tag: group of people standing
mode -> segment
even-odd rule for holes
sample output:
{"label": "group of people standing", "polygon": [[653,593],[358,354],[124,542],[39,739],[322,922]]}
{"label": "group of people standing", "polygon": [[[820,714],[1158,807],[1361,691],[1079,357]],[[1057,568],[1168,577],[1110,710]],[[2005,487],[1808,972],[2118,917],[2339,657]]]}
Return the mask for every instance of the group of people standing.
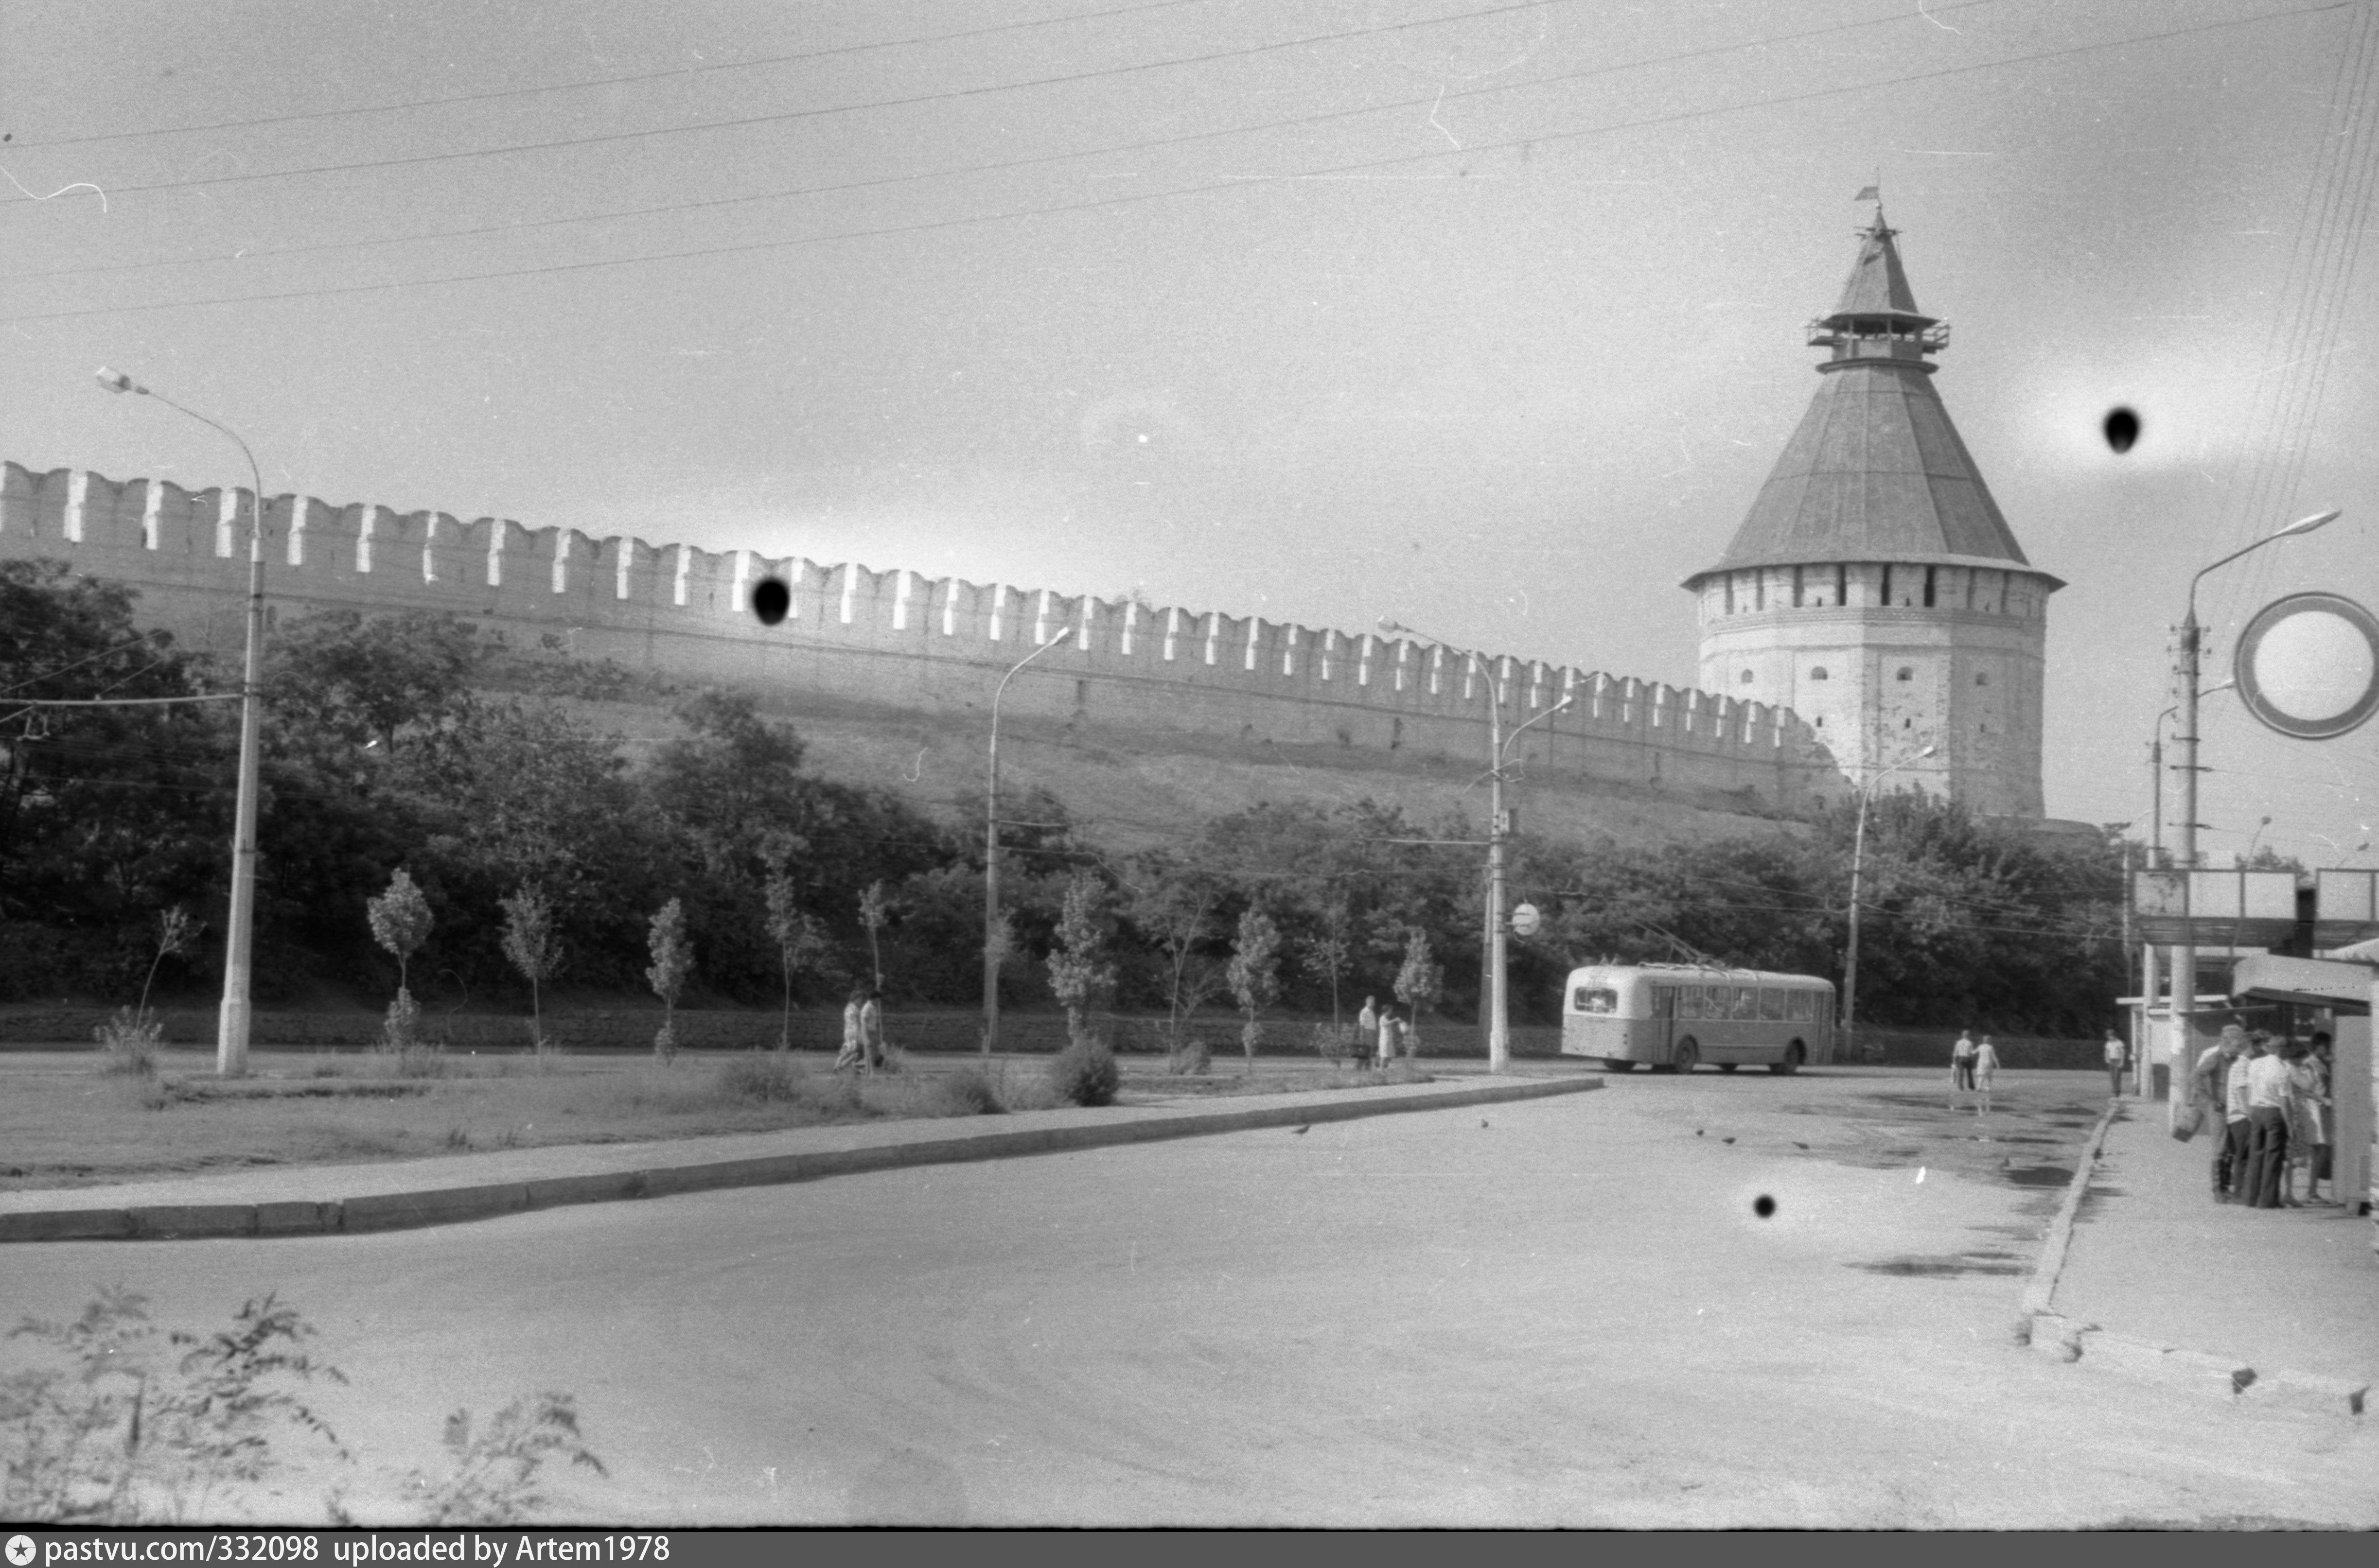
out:
{"label": "group of people standing", "polygon": [[[2235,1023],[2225,1027],[2218,1041],[2200,1056],[2192,1076],[2193,1103],[2200,1116],[2211,1119],[2216,1140],[2211,1173],[2214,1200],[2262,1208],[2301,1207],[2307,1203],[2336,1202],[2331,1168],[2332,1041],[2327,1032],[2315,1032],[2308,1042],[2282,1040],[2264,1031],[2250,1032]],[[2307,1171],[2305,1199],[2295,1197],[2295,1170]],[[2321,1200],[2319,1184],[2332,1179],[2333,1198]]]}
{"label": "group of people standing", "polygon": [[1399,1055],[1409,1055],[1413,1049],[1415,1038],[1411,1021],[1399,1018],[1394,1007],[1379,1008],[1374,996],[1367,995],[1357,1020],[1359,1045],[1374,1051],[1373,1065],[1383,1069]]}
{"label": "group of people standing", "polygon": [[1979,1095],[1978,1114],[1989,1112],[1995,1075],[2001,1064],[1991,1036],[1986,1033],[1978,1043],[1969,1031],[1962,1031],[1952,1048],[1950,1109],[1958,1108],[1958,1093],[1962,1091]]}

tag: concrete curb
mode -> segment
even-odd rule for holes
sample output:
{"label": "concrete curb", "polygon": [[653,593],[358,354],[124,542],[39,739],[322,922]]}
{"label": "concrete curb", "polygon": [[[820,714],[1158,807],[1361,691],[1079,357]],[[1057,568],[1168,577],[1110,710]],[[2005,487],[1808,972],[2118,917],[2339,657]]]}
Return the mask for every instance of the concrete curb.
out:
{"label": "concrete curb", "polygon": [[2243,1361],[2110,1333],[2095,1322],[2075,1322],[2053,1309],[2054,1292],[2071,1245],[2075,1218],[2093,1175],[2108,1128],[2124,1108],[2118,1101],[2102,1116],[2086,1145],[2023,1298],[2017,1337],[2035,1351],[2069,1363],[2086,1362],[2140,1379],[2252,1406],[2359,1418],[2365,1413],[2370,1383],[2285,1370],[2262,1373]]}
{"label": "concrete curb", "polygon": [[908,1166],[1015,1157],[1236,1131],[1513,1102],[1600,1090],[1599,1078],[1563,1078],[1454,1086],[1421,1094],[1247,1106],[1217,1111],[1156,1112],[1129,1119],[1013,1130],[994,1127],[945,1138],[720,1161],[694,1160],[637,1169],[373,1193],[339,1200],[90,1207],[0,1212],[0,1242],[199,1239],[368,1233],[453,1224],[529,1210],[801,1181]]}

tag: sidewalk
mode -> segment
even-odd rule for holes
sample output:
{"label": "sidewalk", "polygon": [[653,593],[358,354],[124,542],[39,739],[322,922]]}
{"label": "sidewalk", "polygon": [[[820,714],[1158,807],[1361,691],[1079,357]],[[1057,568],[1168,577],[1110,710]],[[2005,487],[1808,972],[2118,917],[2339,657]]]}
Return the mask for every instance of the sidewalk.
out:
{"label": "sidewalk", "polygon": [[0,1242],[171,1239],[356,1233],[449,1224],[534,1209],[805,1180],[864,1171],[1059,1152],[1180,1137],[1502,1103],[1599,1090],[1599,1076],[1496,1079],[1243,1096],[1218,1103],[1065,1109],[960,1118],[908,1119],[628,1144],[571,1144],[411,1161],[274,1168],[118,1185],[0,1191]]}
{"label": "sidewalk", "polygon": [[2082,1360],[2123,1361],[2200,1381],[2252,1370],[2240,1387],[2298,1385],[2348,1404],[2352,1390],[2379,1383],[2379,1261],[2373,1221],[2337,1207],[2256,1210],[2211,1200],[2211,1144],[2204,1134],[2185,1144],[2171,1139],[2162,1102],[2126,1100],[2107,1133],[2081,1203],[2049,1307],[2068,1345],[2079,1343]]}

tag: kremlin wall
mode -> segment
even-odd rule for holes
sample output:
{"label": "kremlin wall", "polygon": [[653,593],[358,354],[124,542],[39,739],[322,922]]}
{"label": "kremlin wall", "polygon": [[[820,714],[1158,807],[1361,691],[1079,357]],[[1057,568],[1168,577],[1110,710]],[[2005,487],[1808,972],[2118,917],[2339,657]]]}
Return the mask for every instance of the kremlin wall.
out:
{"label": "kremlin wall", "polygon": [[[267,599],[273,619],[317,610],[446,611],[504,633],[514,649],[554,648],[676,681],[750,687],[794,702],[978,722],[1002,673],[1043,641],[1066,638],[1009,683],[1001,713],[1029,721],[1144,732],[1160,752],[1166,735],[1470,760],[1487,753],[1489,667],[1504,688],[1504,725],[1518,726],[1569,696],[1572,707],[1532,725],[1513,749],[1544,784],[1648,788],[1678,801],[1796,814],[1843,782],[1819,735],[1787,709],[1507,654],[1469,655],[1411,640],[1019,587],[619,537],[284,495],[266,500]],[[38,474],[10,461],[0,471],[0,558],[45,558],[139,590],[138,620],[235,668],[243,629],[249,494],[61,469]],[[791,591],[787,618],[766,627],[750,608],[754,586],[773,576]]]}

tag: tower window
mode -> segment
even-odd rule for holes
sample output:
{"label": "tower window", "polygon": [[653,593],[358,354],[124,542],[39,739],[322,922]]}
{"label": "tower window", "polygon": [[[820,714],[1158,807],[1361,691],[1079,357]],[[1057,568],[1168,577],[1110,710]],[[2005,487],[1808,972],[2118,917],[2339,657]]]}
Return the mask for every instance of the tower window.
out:
{"label": "tower window", "polygon": [[1793,569],[1792,605],[1797,609],[1804,604],[1804,568],[1796,564]]}
{"label": "tower window", "polygon": [[1988,672],[1977,672],[1974,682],[1977,687],[1987,687],[1989,683]]}
{"label": "tower window", "polygon": [[1934,608],[1936,604],[1937,569],[1928,565],[1926,569],[1923,594],[1923,602],[1926,608]]}
{"label": "tower window", "polygon": [[1739,678],[1739,683],[1752,683],[1755,678],[1754,671],[1747,669],[1741,671]]}
{"label": "tower window", "polygon": [[1814,681],[1823,681],[1829,679],[1829,672],[1826,667],[1818,666],[1813,668],[1809,678]]}
{"label": "tower window", "polygon": [[1902,682],[1907,682],[1913,681],[1914,671],[1912,667],[1899,667],[1895,676],[1895,680]]}
{"label": "tower window", "polygon": [[1839,563],[1837,567],[1835,597],[1835,605],[1839,607],[1847,607],[1848,601],[1847,563]]}

